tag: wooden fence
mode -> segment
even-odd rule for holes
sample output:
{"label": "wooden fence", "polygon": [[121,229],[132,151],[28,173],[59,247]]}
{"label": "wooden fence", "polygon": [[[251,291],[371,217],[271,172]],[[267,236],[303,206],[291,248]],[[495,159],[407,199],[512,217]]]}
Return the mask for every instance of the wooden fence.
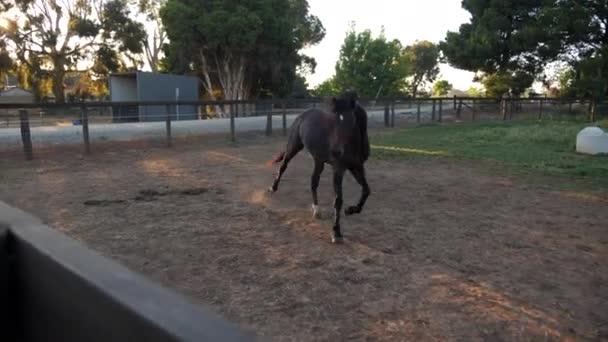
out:
{"label": "wooden fence", "polygon": [[[82,136],[85,153],[90,153],[91,147],[89,130],[90,120],[89,111],[111,108],[124,108],[133,107],[140,108],[153,106],[165,108],[161,117],[152,118],[157,121],[161,118],[165,124],[165,132],[166,146],[170,148],[173,144],[172,122],[180,118],[175,116],[180,106],[195,106],[199,108],[217,107],[228,108],[230,140],[234,143],[237,138],[235,123],[236,119],[243,114],[241,111],[248,106],[263,109],[254,113],[255,116],[266,116],[265,134],[270,137],[273,133],[273,116],[281,116],[280,130],[283,135],[287,135],[287,114],[296,113],[306,108],[321,106],[328,103],[327,99],[312,98],[310,99],[282,99],[251,101],[152,101],[130,102],[90,102],[58,104],[54,103],[0,103],[0,118],[3,110],[18,110],[23,152],[26,159],[30,160],[34,158],[30,126],[30,111],[37,109],[49,111],[76,111],[79,115],[75,122],[82,126]],[[569,107],[567,113],[573,113],[573,106],[584,106],[589,113],[590,121],[596,121],[598,109],[603,104],[580,99],[536,97],[532,98],[494,98],[460,97],[447,98],[443,97],[432,97],[428,98],[370,99],[359,99],[365,108],[371,107],[378,108],[383,112],[383,126],[388,127],[395,127],[397,114],[396,107],[411,108],[411,114],[415,113],[415,123],[422,123],[422,105],[430,108],[430,122],[444,122],[446,112],[450,111],[450,117],[455,121],[462,121],[466,111],[469,119],[473,121],[480,119],[480,114],[489,107],[499,115],[493,115],[492,119],[510,120],[525,108],[526,112],[534,111],[536,118],[543,119],[550,104],[558,104]],[[208,119],[202,115],[199,119]]]}

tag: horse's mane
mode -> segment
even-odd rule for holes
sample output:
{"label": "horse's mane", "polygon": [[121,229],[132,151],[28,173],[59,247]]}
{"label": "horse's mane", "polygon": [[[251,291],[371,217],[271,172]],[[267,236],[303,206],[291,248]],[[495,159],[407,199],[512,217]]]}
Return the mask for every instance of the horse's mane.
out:
{"label": "horse's mane", "polygon": [[370,152],[370,148],[368,136],[367,131],[367,114],[364,108],[357,102],[354,113],[357,124],[359,130],[361,146],[362,158],[364,162],[369,158]]}

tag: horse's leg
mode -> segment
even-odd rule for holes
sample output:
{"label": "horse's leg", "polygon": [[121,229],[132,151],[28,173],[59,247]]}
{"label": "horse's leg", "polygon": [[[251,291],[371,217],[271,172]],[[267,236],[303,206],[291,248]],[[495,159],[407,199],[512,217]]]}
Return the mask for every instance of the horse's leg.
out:
{"label": "horse's leg", "polygon": [[270,192],[273,193],[277,191],[280,180],[288,165],[289,161],[304,147],[298,136],[295,141],[289,141],[286,152],[283,160],[279,168],[279,171],[273,182],[272,186],[269,189]]}
{"label": "horse's leg", "polygon": [[340,218],[341,210],[343,202],[342,191],[342,185],[343,177],[345,169],[342,166],[338,165],[334,167],[333,182],[335,195],[334,206],[334,221],[332,239],[332,243],[342,243],[343,239],[340,226]]}
{"label": "horse's leg", "polygon": [[318,202],[317,191],[319,183],[320,177],[324,169],[324,162],[316,159],[314,161],[314,169],[313,173],[311,177],[311,183],[312,201],[313,199],[312,207],[313,217],[319,219],[320,215],[318,207]]}
{"label": "horse's leg", "polygon": [[365,170],[363,164],[349,169],[356,181],[360,184],[362,188],[362,192],[359,201],[356,206],[352,206],[348,207],[345,211],[345,215],[350,216],[348,215],[356,214],[360,213],[366,201],[370,194],[370,189],[365,176]]}

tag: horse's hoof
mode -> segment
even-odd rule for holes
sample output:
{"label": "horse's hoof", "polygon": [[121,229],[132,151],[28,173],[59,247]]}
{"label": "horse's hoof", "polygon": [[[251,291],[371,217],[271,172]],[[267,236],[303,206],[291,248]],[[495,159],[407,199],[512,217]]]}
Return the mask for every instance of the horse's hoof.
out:
{"label": "horse's hoof", "polygon": [[271,186],[272,187],[268,187],[267,190],[269,194],[272,194],[277,191]]}
{"label": "horse's hoof", "polygon": [[317,205],[312,205],[312,215],[314,219],[321,219],[321,213]]}
{"label": "horse's hoof", "polygon": [[354,206],[349,206],[345,211],[345,215],[348,216],[355,214],[357,214],[361,212],[361,211],[358,207]]}
{"label": "horse's hoof", "polygon": [[341,244],[345,241],[344,240],[343,236],[337,236],[334,234],[332,234],[332,243],[337,244]]}

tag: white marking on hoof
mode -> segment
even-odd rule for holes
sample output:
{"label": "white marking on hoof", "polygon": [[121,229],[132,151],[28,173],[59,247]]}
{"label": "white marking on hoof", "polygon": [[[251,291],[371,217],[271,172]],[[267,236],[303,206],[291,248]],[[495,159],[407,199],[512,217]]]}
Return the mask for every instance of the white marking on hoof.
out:
{"label": "white marking on hoof", "polygon": [[332,243],[335,244],[340,244],[344,243],[344,238],[342,237],[337,237],[332,235]]}
{"label": "white marking on hoof", "polygon": [[313,203],[312,208],[313,218],[318,219],[322,218],[321,217],[320,211],[318,205],[314,205]]}

